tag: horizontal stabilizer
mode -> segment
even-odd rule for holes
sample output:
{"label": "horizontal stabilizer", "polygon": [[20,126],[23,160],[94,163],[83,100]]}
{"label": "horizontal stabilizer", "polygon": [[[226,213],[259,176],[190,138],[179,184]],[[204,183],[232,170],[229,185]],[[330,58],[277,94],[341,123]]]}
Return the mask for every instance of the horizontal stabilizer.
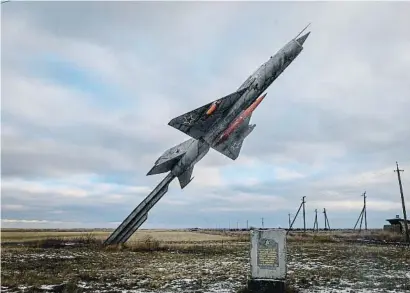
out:
{"label": "horizontal stabilizer", "polygon": [[244,88],[229,95],[214,101],[203,106],[172,119],[168,124],[169,125],[192,137],[193,138],[198,139],[204,136],[211,128],[214,124],[219,118],[224,117],[229,110],[234,104],[243,94],[248,88]]}
{"label": "horizontal stabilizer", "polygon": [[163,153],[155,163],[155,164],[152,168],[147,174],[147,175],[151,175],[163,173],[170,171],[186,152],[189,147],[196,140],[191,138],[192,139],[190,139],[179,144],[169,149]]}
{"label": "horizontal stabilizer", "polygon": [[193,166],[189,168],[183,173],[179,176],[178,175],[178,179],[180,184],[181,189],[182,189],[186,186],[192,181],[193,177],[191,178],[193,171],[194,166],[193,168]]}

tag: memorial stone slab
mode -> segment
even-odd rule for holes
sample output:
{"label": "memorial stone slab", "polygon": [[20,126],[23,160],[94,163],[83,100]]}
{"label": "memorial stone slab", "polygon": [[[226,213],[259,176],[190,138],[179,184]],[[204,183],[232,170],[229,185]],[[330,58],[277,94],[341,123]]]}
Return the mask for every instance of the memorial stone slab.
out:
{"label": "memorial stone slab", "polygon": [[251,230],[251,279],[276,280],[284,280],[286,277],[286,230],[282,229],[276,229],[258,230]]}

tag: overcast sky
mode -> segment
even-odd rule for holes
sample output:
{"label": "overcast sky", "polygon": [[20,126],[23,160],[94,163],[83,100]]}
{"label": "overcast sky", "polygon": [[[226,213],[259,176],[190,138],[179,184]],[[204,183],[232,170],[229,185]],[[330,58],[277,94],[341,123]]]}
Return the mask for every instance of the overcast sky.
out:
{"label": "overcast sky", "polygon": [[[310,35],[301,54],[269,88],[267,97],[254,113],[251,121],[258,125],[245,141],[239,158],[235,162],[213,150],[194,168],[195,179],[182,191],[175,180],[167,194],[151,211],[143,228],[216,227],[244,227],[249,219],[249,225],[260,226],[262,216],[266,227],[287,227],[289,213],[295,215],[302,196],[306,196],[307,225],[312,228],[315,209],[327,208],[330,225],[336,228],[353,228],[362,208],[363,192],[368,191],[368,227],[379,228],[388,223],[384,220],[402,213],[395,163],[399,161],[407,206],[410,211],[410,2],[372,2],[303,2],[216,3],[208,2],[151,3],[133,2],[12,2],[1,5],[2,184],[1,207],[2,227],[116,227],[165,175],[145,176],[159,156],[167,149],[189,138],[167,124],[172,118],[233,92],[250,74],[298,33],[307,23],[312,22]],[[319,226],[324,227],[323,215],[319,213]],[[296,228],[303,226],[301,218],[295,221]]]}

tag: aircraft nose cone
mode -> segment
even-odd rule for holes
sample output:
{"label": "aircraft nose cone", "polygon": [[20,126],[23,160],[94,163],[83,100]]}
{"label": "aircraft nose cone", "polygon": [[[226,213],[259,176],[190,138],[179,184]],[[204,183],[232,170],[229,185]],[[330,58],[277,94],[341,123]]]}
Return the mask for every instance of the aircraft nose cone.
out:
{"label": "aircraft nose cone", "polygon": [[307,34],[306,32],[306,34],[302,36],[295,40],[302,46],[308,37],[310,33],[309,31]]}

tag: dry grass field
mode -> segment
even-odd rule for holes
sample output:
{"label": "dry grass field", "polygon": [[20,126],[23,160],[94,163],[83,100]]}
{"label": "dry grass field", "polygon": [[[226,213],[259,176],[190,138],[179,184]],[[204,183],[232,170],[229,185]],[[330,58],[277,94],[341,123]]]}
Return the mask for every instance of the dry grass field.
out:
{"label": "dry grass field", "polygon": [[[89,232],[33,231],[6,231],[2,233],[1,282],[1,292],[133,292],[137,293],[160,292],[193,292],[198,293],[223,292],[242,292],[249,274],[249,251],[248,232],[184,231],[142,231],[137,232],[126,245],[103,247],[100,242],[110,233],[98,231]],[[397,236],[383,233],[368,233],[364,235],[336,233],[297,233],[291,232],[288,238],[288,274],[287,281],[291,292],[366,292],[410,292],[410,249],[404,246],[390,245],[378,245],[346,242],[354,238],[394,240]]]}
{"label": "dry grass field", "polygon": [[[13,231],[2,231],[1,238],[2,243],[5,242],[22,242],[42,240],[50,238],[61,238],[70,239],[88,236],[103,240],[107,238],[112,232],[92,231],[82,231],[84,232],[76,231],[75,232],[69,231],[21,231],[15,230]],[[131,242],[135,241],[139,241],[148,237],[152,237],[160,241],[172,242],[189,241],[187,242],[202,241],[232,240],[232,237],[220,235],[200,233],[185,231],[155,230],[142,230],[132,236],[129,241]]]}

